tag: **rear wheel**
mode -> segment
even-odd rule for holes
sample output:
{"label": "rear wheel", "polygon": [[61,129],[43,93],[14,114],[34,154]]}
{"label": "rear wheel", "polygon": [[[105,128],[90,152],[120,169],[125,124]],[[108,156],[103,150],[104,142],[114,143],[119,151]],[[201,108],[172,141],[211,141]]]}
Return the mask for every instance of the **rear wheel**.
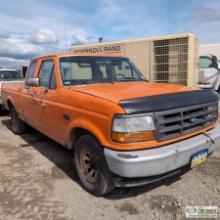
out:
{"label": "rear wheel", "polygon": [[27,131],[27,127],[26,123],[25,123],[20,119],[18,114],[14,107],[12,107],[10,113],[11,127],[13,132],[18,135],[25,133]]}
{"label": "rear wheel", "polygon": [[104,156],[102,148],[97,140],[93,136],[89,135],[85,135],[80,137],[76,144],[75,149],[74,158],[76,170],[79,178],[84,189],[90,193],[96,196],[101,196],[108,193],[114,189],[111,179],[111,175],[108,169]]}

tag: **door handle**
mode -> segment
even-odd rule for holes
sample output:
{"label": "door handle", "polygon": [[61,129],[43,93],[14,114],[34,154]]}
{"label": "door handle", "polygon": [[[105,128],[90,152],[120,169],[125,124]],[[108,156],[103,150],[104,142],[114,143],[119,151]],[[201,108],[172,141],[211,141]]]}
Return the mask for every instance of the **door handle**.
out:
{"label": "door handle", "polygon": [[43,101],[42,100],[38,100],[36,92],[34,92],[30,94],[33,98],[41,107],[46,108],[47,106],[47,104],[43,103]]}
{"label": "door handle", "polygon": [[47,104],[46,104],[41,100],[38,101],[37,99],[38,104],[42,107],[45,108],[47,107]]}
{"label": "door handle", "polygon": [[47,104],[43,103],[43,101],[42,100],[38,100],[36,97],[36,93],[34,96],[33,94],[34,99],[37,103],[39,105],[44,108],[47,107]]}
{"label": "door handle", "polygon": [[34,92],[30,94],[32,97],[36,97],[36,93]]}
{"label": "door handle", "polygon": [[47,104],[43,103],[41,103],[40,106],[44,108],[48,107],[47,106]]}

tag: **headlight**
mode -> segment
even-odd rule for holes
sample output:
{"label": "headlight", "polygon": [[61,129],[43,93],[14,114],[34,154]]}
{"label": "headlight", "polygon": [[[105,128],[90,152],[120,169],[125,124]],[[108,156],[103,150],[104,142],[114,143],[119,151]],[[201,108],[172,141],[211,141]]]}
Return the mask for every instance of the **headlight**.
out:
{"label": "headlight", "polygon": [[155,129],[153,120],[152,116],[148,116],[144,115],[146,116],[130,116],[132,117],[126,116],[116,116],[113,121],[112,133],[112,137],[113,141],[124,143],[135,142],[145,141],[154,139],[154,131]]}

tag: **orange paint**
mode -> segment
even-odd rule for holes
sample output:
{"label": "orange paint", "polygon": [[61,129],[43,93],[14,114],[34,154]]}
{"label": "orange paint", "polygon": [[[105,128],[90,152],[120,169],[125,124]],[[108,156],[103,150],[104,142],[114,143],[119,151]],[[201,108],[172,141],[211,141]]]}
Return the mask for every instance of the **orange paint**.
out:
{"label": "orange paint", "polygon": [[20,118],[38,130],[57,142],[70,148],[71,147],[75,129],[81,128],[86,130],[94,135],[104,147],[120,150],[133,150],[157,147],[176,142],[199,134],[212,128],[213,126],[184,136],[166,141],[160,142],[153,140],[142,142],[121,144],[112,141],[112,120],[115,114],[125,114],[124,110],[118,104],[121,99],[131,99],[135,98],[188,91],[193,89],[183,86],[142,82],[123,82],[111,84],[107,83],[103,83],[91,85],[79,85],[68,87],[63,86],[59,70],[59,57],[68,56],[73,56],[73,53],[58,53],[36,58],[37,64],[34,74],[35,78],[39,76],[40,66],[44,60],[54,60],[54,70],[57,86],[56,90],[46,89],[39,87],[34,87],[28,88],[21,84],[4,84],[2,90],[3,102],[6,108],[9,108],[8,101],[12,103],[19,114]]}

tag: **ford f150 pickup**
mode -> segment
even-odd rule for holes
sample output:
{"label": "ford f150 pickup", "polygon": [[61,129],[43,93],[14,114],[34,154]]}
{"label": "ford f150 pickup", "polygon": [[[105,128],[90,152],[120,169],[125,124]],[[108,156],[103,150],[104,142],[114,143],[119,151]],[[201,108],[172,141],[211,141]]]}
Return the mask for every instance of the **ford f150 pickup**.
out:
{"label": "ford f150 pickup", "polygon": [[57,142],[74,152],[73,159],[78,176],[83,187],[89,192],[97,196],[103,195],[111,191],[116,187],[128,187],[139,186],[163,179],[176,174],[183,168],[192,168],[206,161],[208,156],[220,145],[220,127],[217,122],[218,116],[218,98],[214,91],[193,89],[183,86],[153,83],[149,83],[130,60],[124,57],[102,56],[81,56],[68,53],[58,53],[37,58],[31,61],[24,84],[5,84],[2,88],[2,94],[4,107],[11,112],[12,131],[16,134],[21,134],[27,131],[27,124],[33,127]]}

